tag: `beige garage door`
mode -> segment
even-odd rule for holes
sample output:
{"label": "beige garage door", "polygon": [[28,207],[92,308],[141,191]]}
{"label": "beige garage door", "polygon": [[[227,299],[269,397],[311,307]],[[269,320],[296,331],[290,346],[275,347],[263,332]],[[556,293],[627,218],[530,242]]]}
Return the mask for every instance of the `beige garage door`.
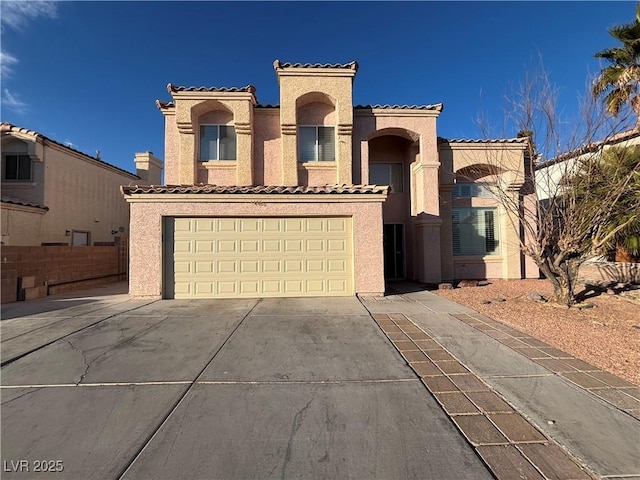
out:
{"label": "beige garage door", "polygon": [[165,227],[167,247],[165,271],[165,296],[172,298],[334,296],[353,295],[353,268],[352,219],[348,217],[297,217],[293,218],[168,218]]}

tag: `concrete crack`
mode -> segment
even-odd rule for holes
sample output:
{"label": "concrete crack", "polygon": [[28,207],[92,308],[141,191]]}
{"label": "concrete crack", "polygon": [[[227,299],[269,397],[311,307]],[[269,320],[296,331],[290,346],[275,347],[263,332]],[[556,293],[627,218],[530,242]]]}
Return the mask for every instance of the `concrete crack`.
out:
{"label": "concrete crack", "polygon": [[90,365],[87,361],[87,359],[83,351],[75,347],[70,340],[67,340],[68,343],[73,350],[79,353],[82,357],[83,362],[85,366],[85,370],[84,371],[81,375],[78,381],[77,383],[76,381],[76,386],[80,384],[84,379],[88,373],[89,367],[90,369]]}
{"label": "concrete crack", "polygon": [[284,479],[286,476],[286,470],[291,459],[292,449],[293,445],[293,441],[301,426],[304,420],[306,413],[310,406],[314,398],[311,398],[307,404],[300,410],[296,414],[294,417],[290,434],[285,454],[284,463],[282,468],[281,479]]}

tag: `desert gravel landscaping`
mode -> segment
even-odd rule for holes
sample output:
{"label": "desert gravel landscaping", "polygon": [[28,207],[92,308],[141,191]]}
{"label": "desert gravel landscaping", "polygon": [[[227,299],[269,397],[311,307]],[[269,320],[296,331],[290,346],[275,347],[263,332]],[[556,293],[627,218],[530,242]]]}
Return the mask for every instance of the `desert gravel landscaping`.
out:
{"label": "desert gravel landscaping", "polygon": [[600,294],[586,299],[584,303],[593,304],[592,308],[581,309],[575,308],[570,309],[551,303],[542,303],[531,300],[527,294],[534,293],[549,297],[552,293],[551,284],[545,280],[515,280],[511,281],[495,280],[484,286],[469,287],[435,291],[438,295],[462,304],[546,342],[589,363],[640,386],[640,311],[639,290],[618,295]]}

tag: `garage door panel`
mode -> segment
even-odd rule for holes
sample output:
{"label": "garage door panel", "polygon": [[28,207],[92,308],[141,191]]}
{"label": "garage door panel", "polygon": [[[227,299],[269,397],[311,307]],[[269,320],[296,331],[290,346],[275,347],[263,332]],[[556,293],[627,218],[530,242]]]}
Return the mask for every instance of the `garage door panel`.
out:
{"label": "garage door panel", "polygon": [[176,218],[167,224],[176,227],[167,237],[172,238],[173,250],[173,265],[166,270],[171,272],[175,298],[243,297],[353,295],[353,266],[352,221],[350,217],[299,217],[265,218],[243,217],[239,218]]}

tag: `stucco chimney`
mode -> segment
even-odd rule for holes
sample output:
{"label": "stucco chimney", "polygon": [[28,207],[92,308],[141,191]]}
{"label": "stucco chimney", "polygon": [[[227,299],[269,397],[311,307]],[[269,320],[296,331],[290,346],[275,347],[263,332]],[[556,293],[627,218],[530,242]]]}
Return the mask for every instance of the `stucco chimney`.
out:
{"label": "stucco chimney", "polygon": [[136,153],[134,159],[136,167],[136,174],[140,177],[142,181],[152,185],[162,185],[162,177],[163,163],[161,160],[154,156],[152,152],[147,151],[142,153]]}

